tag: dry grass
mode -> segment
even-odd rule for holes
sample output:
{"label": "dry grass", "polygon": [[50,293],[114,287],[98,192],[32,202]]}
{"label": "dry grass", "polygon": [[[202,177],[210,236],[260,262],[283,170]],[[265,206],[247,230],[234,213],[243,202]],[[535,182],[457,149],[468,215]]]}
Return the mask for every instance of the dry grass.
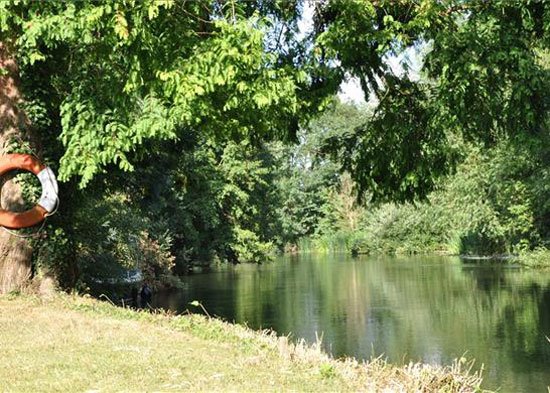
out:
{"label": "dry grass", "polygon": [[471,365],[462,360],[448,367],[442,367],[411,363],[404,367],[395,367],[378,358],[364,364],[353,359],[334,360],[322,351],[319,344],[311,346],[304,343],[291,344],[286,337],[278,337],[272,332],[256,332],[241,326],[197,315],[174,316],[131,311],[86,298],[58,295],[48,300],[32,297],[0,297],[0,348],[2,355],[2,366],[0,370],[0,391],[17,392],[57,391],[62,392],[161,391],[353,391],[376,392],[479,392],[480,375],[471,373]]}

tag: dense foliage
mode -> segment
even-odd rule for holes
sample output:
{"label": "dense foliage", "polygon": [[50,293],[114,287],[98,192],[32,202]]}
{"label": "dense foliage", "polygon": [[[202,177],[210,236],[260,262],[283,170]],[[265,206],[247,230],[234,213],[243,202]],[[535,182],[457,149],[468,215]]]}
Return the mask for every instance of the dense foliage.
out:
{"label": "dense foliage", "polygon": [[[374,115],[350,138],[343,138],[339,143],[347,152],[346,166],[362,191],[371,192],[375,198],[406,199],[426,195],[435,184],[435,180],[451,168],[456,156],[456,147],[450,135],[459,135],[463,138],[493,142],[504,136],[528,135],[541,137],[547,132],[548,84],[550,80],[544,58],[548,45],[550,5],[547,1],[372,1],[351,0],[330,2],[324,7],[316,6],[317,46],[326,56],[325,62],[330,62],[359,79],[366,94],[373,93],[379,101]],[[385,60],[390,53],[399,53],[412,45],[426,52],[421,71],[423,78],[413,78],[408,73],[395,71]]]}
{"label": "dense foliage", "polygon": [[[550,237],[548,226],[550,215],[548,177],[548,138],[526,137],[520,142],[516,137],[504,138],[489,147],[481,143],[456,142],[462,157],[454,173],[443,179],[435,190],[428,194],[425,200],[401,204],[391,203],[379,203],[371,198],[358,205],[350,204],[354,199],[349,177],[344,174],[339,182],[330,189],[329,196],[319,211],[319,224],[305,247],[320,250],[344,250],[357,253],[417,253],[436,252],[477,255],[529,254],[534,248],[539,258],[549,258],[542,250],[549,245]],[[359,117],[364,110],[348,107]],[[326,113],[324,117],[339,116],[336,110]],[[354,128],[353,122],[348,122],[349,130]]]}
{"label": "dense foliage", "polygon": [[[297,9],[294,5],[226,2],[130,1],[104,1],[54,2],[12,1],[0,3],[0,40],[15,49],[26,99],[26,110],[43,147],[43,156],[59,173],[64,206],[35,246],[37,265],[54,271],[65,284],[73,286],[80,280],[115,275],[122,270],[138,268],[154,278],[173,272],[184,273],[190,261],[209,263],[214,257],[235,262],[260,261],[274,248],[279,232],[270,207],[272,196],[276,194],[271,153],[265,147],[267,140],[293,140],[299,124],[316,110],[323,97],[308,98],[304,93],[310,83],[303,69],[293,59],[293,47],[286,42],[296,30]],[[19,140],[13,142],[13,150],[21,147]]]}
{"label": "dense foliage", "polygon": [[[236,15],[236,3],[214,7],[205,2],[154,1],[108,1],[50,2],[42,4],[31,1],[2,2],[2,22],[0,29],[14,37],[20,62],[25,67],[23,72],[32,75],[39,74],[42,89],[48,88],[48,98],[60,117],[61,132],[59,136],[64,146],[60,169],[60,178],[65,181],[74,175],[81,175],[81,187],[85,185],[108,164],[115,164],[124,170],[133,169],[132,157],[147,152],[142,147],[150,140],[175,140],[191,130],[198,129],[204,134],[222,139],[266,138],[283,137],[297,121],[297,115],[307,104],[295,93],[306,77],[301,71],[285,65],[276,52],[267,53],[264,45],[270,20],[257,16]],[[250,116],[261,112],[264,116]]]}

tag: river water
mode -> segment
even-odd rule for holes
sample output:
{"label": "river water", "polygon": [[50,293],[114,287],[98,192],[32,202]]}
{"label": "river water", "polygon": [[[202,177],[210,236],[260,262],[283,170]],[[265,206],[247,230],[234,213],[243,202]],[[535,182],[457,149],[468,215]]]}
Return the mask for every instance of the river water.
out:
{"label": "river water", "polygon": [[550,272],[524,269],[497,263],[465,261],[449,257],[363,257],[303,255],[281,257],[274,262],[261,265],[222,266],[207,273],[196,274],[185,278],[185,288],[175,292],[157,293],[154,298],[154,306],[179,311],[187,309],[198,311],[188,303],[194,300],[200,301],[209,313],[255,328],[272,328],[280,334],[287,334],[313,342],[317,334],[322,337],[324,348],[336,357],[347,355],[362,359],[382,354],[395,364],[411,361],[446,364],[464,355],[467,359],[475,359],[477,368],[483,364],[484,387],[488,389],[501,388],[500,392],[546,392],[550,382],[550,343],[545,336],[550,336]]}

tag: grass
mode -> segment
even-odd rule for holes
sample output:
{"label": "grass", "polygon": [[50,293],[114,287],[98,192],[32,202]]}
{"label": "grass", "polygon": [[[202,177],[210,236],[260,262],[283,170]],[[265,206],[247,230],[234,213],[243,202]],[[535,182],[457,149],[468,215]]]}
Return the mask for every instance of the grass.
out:
{"label": "grass", "polygon": [[286,337],[278,337],[271,331],[256,332],[245,327],[198,315],[183,315],[179,316],[132,311],[88,298],[57,294],[46,299],[28,295],[0,297],[0,347],[3,365],[0,369],[0,392],[68,392],[155,391],[354,391],[377,392],[478,392],[482,377],[471,371],[472,364],[461,359],[446,367],[414,363],[401,367],[390,365],[380,358],[364,363],[351,359],[334,360],[322,351],[319,344],[311,346],[304,343],[291,344]]}

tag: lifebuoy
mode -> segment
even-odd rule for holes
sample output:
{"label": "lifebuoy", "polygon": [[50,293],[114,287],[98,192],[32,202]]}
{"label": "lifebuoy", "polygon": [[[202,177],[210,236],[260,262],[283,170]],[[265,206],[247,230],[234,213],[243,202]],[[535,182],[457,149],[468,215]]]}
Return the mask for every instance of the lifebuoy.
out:
{"label": "lifebuoy", "polygon": [[11,212],[0,208],[0,226],[12,229],[17,229],[29,227],[36,225],[44,220],[56,208],[58,201],[58,185],[55,175],[51,169],[43,164],[33,156],[26,154],[9,154],[0,158],[0,177],[11,171],[18,170],[25,170],[33,173],[39,178],[42,189],[41,197],[37,205],[33,208],[24,212]]}

